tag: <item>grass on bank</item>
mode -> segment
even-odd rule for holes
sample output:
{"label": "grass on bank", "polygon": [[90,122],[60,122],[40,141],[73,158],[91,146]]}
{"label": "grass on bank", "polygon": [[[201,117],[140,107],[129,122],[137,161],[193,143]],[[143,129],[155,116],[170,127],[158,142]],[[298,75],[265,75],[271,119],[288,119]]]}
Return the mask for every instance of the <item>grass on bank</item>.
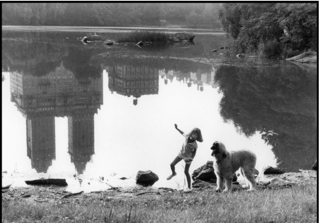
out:
{"label": "grass on bank", "polygon": [[6,200],[2,199],[2,222],[220,222],[308,222],[317,222],[317,191],[315,183],[309,185],[297,186],[288,189],[274,190],[258,190],[254,192],[247,192],[243,190],[234,192],[230,194],[224,194],[216,193],[211,189],[200,191],[195,191],[189,194],[185,194],[181,192],[166,193],[162,195],[147,195],[135,196],[131,198],[122,198],[110,197],[110,192],[103,192],[95,197],[82,195],[75,197],[64,199],[57,199],[47,203],[37,203],[31,199],[15,200]]}
{"label": "grass on bank", "polygon": [[185,194],[179,191],[171,193],[166,193],[162,195],[147,195],[135,196],[131,198],[122,198],[110,197],[110,192],[103,192],[95,197],[82,195],[79,197],[74,197],[60,200],[59,199],[46,203],[37,203],[31,200],[26,199],[18,201],[16,200],[6,200],[2,199],[2,222],[95,222],[208,222],[249,222],[317,222],[317,193],[316,184],[310,184],[308,185],[294,186],[293,188],[277,190],[258,190],[254,192],[238,191],[228,194],[215,193],[212,188],[201,191],[194,191],[189,194]]}

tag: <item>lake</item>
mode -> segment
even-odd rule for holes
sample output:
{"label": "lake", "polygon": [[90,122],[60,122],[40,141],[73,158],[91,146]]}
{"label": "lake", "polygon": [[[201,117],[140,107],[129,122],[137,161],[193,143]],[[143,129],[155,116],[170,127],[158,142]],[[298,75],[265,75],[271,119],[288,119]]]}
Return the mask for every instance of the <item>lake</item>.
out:
{"label": "lake", "polygon": [[228,150],[249,149],[257,154],[257,170],[267,166],[278,167],[288,171],[297,171],[301,169],[309,169],[317,156],[317,67],[308,65],[276,60],[262,60],[255,58],[238,58],[222,49],[215,53],[211,52],[212,49],[227,45],[228,41],[225,35],[201,30],[193,30],[195,35],[194,44],[154,45],[139,47],[134,44],[107,46],[102,43],[83,44],[79,39],[92,31],[114,41],[133,29],[75,29],[63,30],[30,31],[23,29],[3,30],[2,37],[2,118],[2,170],[14,179],[19,178],[27,179],[41,177],[71,178],[76,176],[88,179],[118,179],[124,177],[131,180],[129,184],[134,182],[135,175],[140,170],[151,170],[159,176],[159,181],[153,186],[181,188],[185,183],[183,170],[184,162],[180,162],[176,167],[177,177],[170,181],[165,180],[171,173],[169,166],[180,150],[184,138],[174,129],[174,124],[187,133],[195,126],[201,129],[204,141],[198,144],[197,154],[190,168],[190,174],[196,169],[212,159],[210,147],[214,141],[222,141]]}

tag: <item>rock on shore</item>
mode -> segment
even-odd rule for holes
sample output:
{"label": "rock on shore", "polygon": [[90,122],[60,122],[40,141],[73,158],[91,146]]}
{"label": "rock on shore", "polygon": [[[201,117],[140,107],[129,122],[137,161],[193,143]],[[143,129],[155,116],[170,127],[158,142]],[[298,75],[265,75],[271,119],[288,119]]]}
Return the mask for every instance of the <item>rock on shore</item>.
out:
{"label": "rock on shore", "polygon": [[312,51],[308,52],[305,52],[296,56],[289,58],[285,59],[288,61],[294,61],[304,63],[317,63],[317,53]]}

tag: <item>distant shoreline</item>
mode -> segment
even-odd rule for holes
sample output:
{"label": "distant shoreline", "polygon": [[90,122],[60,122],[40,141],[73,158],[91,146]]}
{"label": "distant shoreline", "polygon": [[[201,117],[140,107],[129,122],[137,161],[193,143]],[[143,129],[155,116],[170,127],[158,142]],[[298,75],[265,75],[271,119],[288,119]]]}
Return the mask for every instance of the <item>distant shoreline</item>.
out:
{"label": "distant shoreline", "polygon": [[226,32],[209,29],[205,29],[183,28],[177,28],[155,27],[109,27],[111,26],[106,27],[96,26],[97,27],[89,26],[11,26],[6,25],[2,26],[2,31],[45,31],[76,32],[97,32],[101,33],[108,32],[126,32],[138,30],[149,31],[159,31],[171,33],[174,32],[193,32],[197,34],[226,34],[224,33]]}

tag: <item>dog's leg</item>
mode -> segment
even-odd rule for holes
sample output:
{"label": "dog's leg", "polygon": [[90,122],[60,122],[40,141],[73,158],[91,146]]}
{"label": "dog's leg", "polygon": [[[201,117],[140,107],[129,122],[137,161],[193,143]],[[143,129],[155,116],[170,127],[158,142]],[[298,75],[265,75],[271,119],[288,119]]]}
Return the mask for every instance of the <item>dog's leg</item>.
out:
{"label": "dog's leg", "polygon": [[232,187],[232,177],[230,178],[226,178],[225,181],[225,185],[226,187],[223,192],[231,192],[232,190],[231,191]]}
{"label": "dog's leg", "polygon": [[217,185],[216,192],[221,192],[223,185],[223,178],[222,177],[217,174],[219,173],[216,173],[217,180],[216,183]]}
{"label": "dog's leg", "polygon": [[242,188],[249,188],[249,182],[246,177],[244,171],[244,170],[241,166],[240,170],[241,174],[245,181],[245,185],[242,186]]}
{"label": "dog's leg", "polygon": [[244,174],[247,181],[248,181],[249,187],[248,191],[252,191],[255,190],[256,186],[256,184],[253,174],[253,168],[247,168],[249,169],[244,169]]}

